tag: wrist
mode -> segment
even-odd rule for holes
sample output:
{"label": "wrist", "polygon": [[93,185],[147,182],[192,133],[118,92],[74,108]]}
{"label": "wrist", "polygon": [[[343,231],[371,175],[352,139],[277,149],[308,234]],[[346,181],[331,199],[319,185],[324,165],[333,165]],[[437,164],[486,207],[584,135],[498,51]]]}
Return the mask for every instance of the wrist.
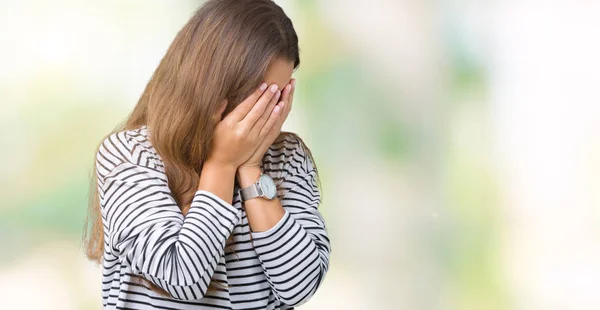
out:
{"label": "wrist", "polygon": [[198,190],[205,190],[216,195],[229,204],[232,203],[233,184],[235,179],[235,172],[236,167],[218,162],[210,161],[204,161],[198,183]]}
{"label": "wrist", "polygon": [[206,161],[202,167],[202,171],[198,186],[198,189],[210,190],[213,189],[214,183],[214,179],[225,180],[229,179],[232,183],[235,177],[236,167],[229,165],[221,163],[210,161]]}
{"label": "wrist", "polygon": [[202,169],[203,171],[207,170],[225,173],[228,174],[233,174],[236,172],[237,168],[235,165],[231,164],[224,163],[213,160],[208,160],[204,162]]}
{"label": "wrist", "polygon": [[256,182],[259,178],[262,172],[259,166],[241,166],[237,168],[236,177],[241,188],[245,188],[251,185]]}

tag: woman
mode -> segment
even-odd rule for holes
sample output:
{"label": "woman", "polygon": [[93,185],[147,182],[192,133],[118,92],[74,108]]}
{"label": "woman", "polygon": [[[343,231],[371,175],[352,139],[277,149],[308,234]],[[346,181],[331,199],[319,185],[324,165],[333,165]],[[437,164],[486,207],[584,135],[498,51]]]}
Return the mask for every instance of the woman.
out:
{"label": "woman", "polygon": [[322,283],[329,265],[330,246],[323,218],[319,212],[320,194],[317,185],[317,170],[309,150],[296,134],[281,132],[281,127],[291,109],[295,87],[292,71],[299,66],[297,37],[290,20],[278,6],[269,0],[213,0],[205,3],[178,33],[153,75],[134,110],[122,126],[104,139],[97,149],[92,201],[90,207],[86,240],[86,251],[89,258],[103,264],[102,298],[105,309],[290,309],[307,301]]}

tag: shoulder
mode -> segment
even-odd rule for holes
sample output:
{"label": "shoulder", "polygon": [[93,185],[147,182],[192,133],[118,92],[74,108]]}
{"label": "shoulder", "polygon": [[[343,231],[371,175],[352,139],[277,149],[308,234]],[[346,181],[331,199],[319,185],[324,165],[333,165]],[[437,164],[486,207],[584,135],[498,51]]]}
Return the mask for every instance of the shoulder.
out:
{"label": "shoulder", "polygon": [[283,132],[278,138],[270,147],[263,158],[263,169],[268,172],[279,178],[284,178],[290,175],[304,175],[310,173],[314,170],[314,164],[311,157],[308,148],[300,137],[293,133]]}
{"label": "shoulder", "polygon": [[117,167],[124,163],[128,163],[149,168],[155,170],[164,172],[164,166],[158,155],[150,142],[148,129],[145,125],[134,129],[128,129],[114,132],[105,137],[100,144],[96,156],[96,165],[98,177],[103,178]]}

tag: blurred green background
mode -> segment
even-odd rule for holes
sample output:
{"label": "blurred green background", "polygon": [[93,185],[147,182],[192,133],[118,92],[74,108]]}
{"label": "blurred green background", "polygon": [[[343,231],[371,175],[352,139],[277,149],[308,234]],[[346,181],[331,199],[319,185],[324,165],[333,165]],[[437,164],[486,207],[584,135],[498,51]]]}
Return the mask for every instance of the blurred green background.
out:
{"label": "blurred green background", "polygon": [[[302,309],[600,309],[600,260],[600,94],[595,90],[600,83],[599,4],[592,2],[507,2],[501,1],[283,0],[278,2],[293,20],[300,39],[301,58],[295,103],[284,129],[300,134],[312,150],[321,174],[324,200],[321,209],[326,219],[333,249],[330,270],[321,289]],[[0,1],[0,135],[2,163],[0,174],[0,297],[6,309],[100,309],[100,269],[85,259],[80,244],[95,147],[131,110],[172,39],[201,1]]]}

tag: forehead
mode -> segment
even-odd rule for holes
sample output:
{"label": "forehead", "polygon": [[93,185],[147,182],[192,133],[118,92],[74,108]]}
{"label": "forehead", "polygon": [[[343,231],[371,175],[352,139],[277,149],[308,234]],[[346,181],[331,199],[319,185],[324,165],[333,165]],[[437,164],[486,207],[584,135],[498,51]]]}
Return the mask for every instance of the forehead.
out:
{"label": "forehead", "polygon": [[291,78],[294,69],[293,62],[283,58],[277,58],[270,64],[265,75],[265,82],[269,84],[276,83],[279,87],[279,89],[283,89],[289,82]]}

